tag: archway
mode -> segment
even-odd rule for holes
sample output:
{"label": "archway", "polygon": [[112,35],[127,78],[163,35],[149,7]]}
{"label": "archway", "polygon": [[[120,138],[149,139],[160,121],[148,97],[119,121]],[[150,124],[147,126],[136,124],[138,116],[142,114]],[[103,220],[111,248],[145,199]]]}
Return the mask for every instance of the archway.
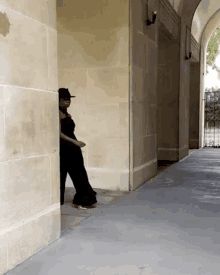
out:
{"label": "archway", "polygon": [[[206,55],[208,43],[212,35],[215,30],[220,24],[220,3],[216,3],[212,0],[206,1],[202,0],[198,6],[193,17],[192,22],[192,27],[191,31],[196,40],[200,46],[200,63],[197,69],[197,73],[200,69],[200,76],[197,75],[197,79],[199,79],[199,94],[197,98],[197,102],[199,102],[198,106],[199,110],[198,118],[199,118],[198,126],[199,132],[198,136],[199,136],[198,148],[204,147],[204,105],[205,87],[206,65]],[[209,8],[207,13],[207,7]]]}

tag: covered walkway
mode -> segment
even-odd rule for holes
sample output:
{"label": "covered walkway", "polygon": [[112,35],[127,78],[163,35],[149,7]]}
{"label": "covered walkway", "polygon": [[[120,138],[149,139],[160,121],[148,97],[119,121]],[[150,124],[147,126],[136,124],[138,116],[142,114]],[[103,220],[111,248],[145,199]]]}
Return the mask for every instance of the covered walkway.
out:
{"label": "covered walkway", "polygon": [[123,195],[118,193],[100,192],[98,208],[80,212],[67,203],[62,210],[63,228],[63,235],[60,239],[36,254],[6,274],[11,275],[56,275],[60,274],[71,275],[117,275],[178,275],[182,274],[193,275],[218,275],[220,268],[220,240],[219,236],[220,228],[220,149],[198,149],[184,159],[165,170],[135,191]]}

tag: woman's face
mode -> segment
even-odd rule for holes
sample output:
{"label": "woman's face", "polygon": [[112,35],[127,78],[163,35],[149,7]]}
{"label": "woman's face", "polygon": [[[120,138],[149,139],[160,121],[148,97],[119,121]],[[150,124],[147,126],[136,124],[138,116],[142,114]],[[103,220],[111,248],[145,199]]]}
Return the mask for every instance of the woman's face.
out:
{"label": "woman's face", "polygon": [[62,108],[68,108],[70,106],[71,100],[70,98],[61,98],[59,102],[59,106]]}

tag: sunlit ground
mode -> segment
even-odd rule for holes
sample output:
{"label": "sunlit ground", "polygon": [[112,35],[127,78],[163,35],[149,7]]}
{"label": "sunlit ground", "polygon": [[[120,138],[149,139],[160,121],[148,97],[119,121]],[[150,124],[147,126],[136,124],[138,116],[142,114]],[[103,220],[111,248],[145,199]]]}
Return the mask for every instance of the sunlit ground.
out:
{"label": "sunlit ground", "polygon": [[205,129],[204,138],[204,145],[209,147],[210,145],[210,147],[215,146],[220,147],[220,129],[218,128],[210,128],[212,127]]}

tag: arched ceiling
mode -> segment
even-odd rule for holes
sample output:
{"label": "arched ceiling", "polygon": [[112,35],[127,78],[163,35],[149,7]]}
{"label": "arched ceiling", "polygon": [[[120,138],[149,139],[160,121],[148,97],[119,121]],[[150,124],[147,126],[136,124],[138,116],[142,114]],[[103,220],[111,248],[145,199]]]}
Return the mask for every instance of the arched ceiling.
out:
{"label": "arched ceiling", "polygon": [[185,17],[184,18],[185,23],[187,23],[190,27],[191,25],[192,19],[196,10],[197,7],[201,1],[202,0],[168,0],[174,8],[181,18]]}
{"label": "arched ceiling", "polygon": [[[215,15],[220,8],[220,0],[169,0],[169,1],[182,19],[184,23],[188,24],[187,25],[192,27],[192,33],[196,40],[200,43],[201,41],[202,34],[210,19]],[[217,19],[215,19],[215,22],[217,22]],[[214,22],[212,25],[214,26]]]}
{"label": "arched ceiling", "polygon": [[206,26],[205,27],[204,31],[202,32],[201,39],[201,45],[204,50],[205,50],[212,35],[215,30],[219,25],[220,27],[220,8],[211,18],[208,22]]}
{"label": "arched ceiling", "polygon": [[220,16],[218,10],[220,10],[220,1],[218,0],[201,0],[199,4],[193,17],[192,26],[192,33],[196,40],[200,43],[201,41],[202,34],[209,21],[212,17],[212,16],[216,14],[219,16]]}

